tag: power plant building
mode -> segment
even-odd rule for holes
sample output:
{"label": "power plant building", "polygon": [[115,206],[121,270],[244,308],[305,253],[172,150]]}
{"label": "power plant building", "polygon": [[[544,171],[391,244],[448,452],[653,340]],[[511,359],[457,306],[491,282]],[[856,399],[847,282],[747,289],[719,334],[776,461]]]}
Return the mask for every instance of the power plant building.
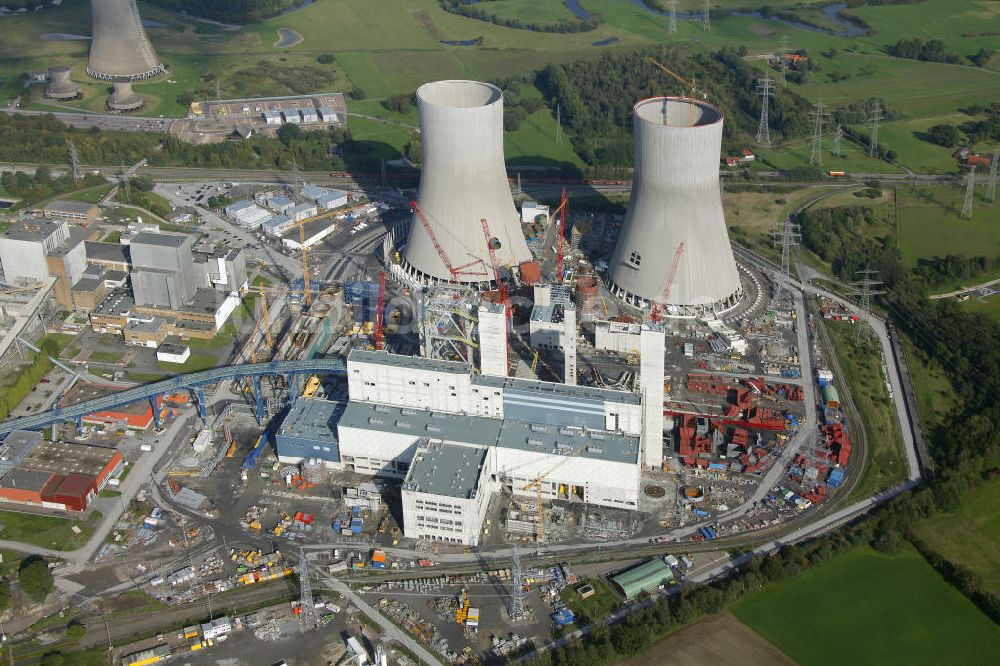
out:
{"label": "power plant building", "polygon": [[[701,101],[684,98],[657,97],[641,101],[634,106],[635,170],[630,203],[610,264],[608,286],[618,298],[636,307],[647,309],[655,302],[669,316],[694,317],[727,311],[735,306],[742,296],[742,285],[730,244],[722,209],[718,170],[724,117],[718,108]],[[670,277],[672,281],[668,304],[661,303]]]}
{"label": "power plant building", "polygon": [[87,73],[94,78],[111,81],[128,81],[152,78],[165,71],[165,67],[157,55],[146,33],[139,15],[135,0],[91,0],[92,28],[92,38]]}
{"label": "power plant building", "polygon": [[[453,80],[424,84],[416,92],[420,119],[423,157],[417,200],[419,211],[415,211],[401,263],[392,267],[395,277],[411,284],[426,284],[442,282],[489,284],[495,279],[488,246],[493,247],[498,263],[516,266],[532,259],[519,224],[520,217],[514,203],[507,178],[503,149],[503,94],[496,86],[480,82]],[[482,221],[488,223],[491,239],[486,239]]]}
{"label": "power plant building", "polygon": [[[643,411],[640,396],[633,393],[512,378],[473,374],[466,363],[354,350],[348,358],[348,402],[345,407],[325,400],[298,400],[276,434],[279,460],[290,464],[315,456],[330,466],[358,473],[403,479],[404,533],[419,538],[454,540],[476,545],[490,494],[502,490],[518,495],[533,495],[524,486],[548,471],[540,492],[545,499],[575,500],[608,507],[637,509],[642,459]],[[439,508],[447,503],[451,516],[444,519]],[[656,451],[662,446],[662,437],[654,437]]]}
{"label": "power plant building", "polygon": [[48,82],[45,89],[44,94],[47,99],[58,101],[63,101],[75,99],[80,95],[80,89],[79,85],[70,79],[71,71],[69,67],[61,66],[50,67],[48,71]]}

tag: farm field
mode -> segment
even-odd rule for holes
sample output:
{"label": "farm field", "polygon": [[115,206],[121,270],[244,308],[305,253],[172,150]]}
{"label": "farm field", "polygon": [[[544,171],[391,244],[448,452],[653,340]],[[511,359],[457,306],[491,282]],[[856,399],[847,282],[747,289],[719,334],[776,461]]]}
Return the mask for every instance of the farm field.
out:
{"label": "farm field", "polygon": [[898,197],[898,246],[904,263],[910,266],[916,265],[918,259],[951,254],[970,256],[995,256],[1000,254],[1000,226],[996,223],[1000,215],[1000,203],[988,204],[982,200],[983,187],[977,188],[972,220],[963,220],[959,217],[964,197],[964,187],[957,183],[950,187],[921,187],[901,186],[897,189]]}
{"label": "farm field", "polygon": [[955,514],[942,514],[917,523],[914,528],[918,536],[929,544],[931,548],[950,561],[967,567],[982,577],[985,587],[994,594],[1000,594],[1000,561],[995,557],[1000,545],[1000,481],[994,479],[962,497],[961,508]]}
{"label": "farm field", "polygon": [[[909,544],[896,554],[882,554],[868,547],[858,547],[810,569],[791,580],[770,585],[762,592],[732,605],[734,615],[762,635],[793,660],[806,666],[837,665],[847,663],[897,664],[906,663],[938,663],[989,664],[1000,647],[1000,634],[994,624],[957,590],[944,581]],[[830,629],[823,639],[816,639],[817,615],[821,611],[824,625]]]}
{"label": "farm field", "polygon": [[790,666],[795,663],[759,634],[748,627],[727,610],[700,620],[673,633],[658,641],[645,650],[642,655],[617,661],[614,666],[643,666],[666,663],[678,666],[701,666],[708,663],[717,666]]}

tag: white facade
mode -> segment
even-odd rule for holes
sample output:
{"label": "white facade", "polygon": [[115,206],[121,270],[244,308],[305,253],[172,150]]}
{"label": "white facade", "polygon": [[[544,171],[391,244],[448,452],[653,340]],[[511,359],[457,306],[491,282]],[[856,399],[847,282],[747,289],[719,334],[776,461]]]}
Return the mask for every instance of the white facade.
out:
{"label": "white facade", "polygon": [[48,268],[45,256],[45,248],[42,242],[31,240],[23,240],[0,237],[0,260],[5,278],[11,284],[21,279],[42,281],[49,276]]}
{"label": "white facade", "polygon": [[571,306],[564,310],[564,332],[562,342],[564,353],[564,383],[570,385],[577,385],[577,351],[576,308]]}
{"label": "white facade", "polygon": [[484,302],[478,309],[478,324],[480,352],[480,371],[483,375],[501,377],[507,376],[508,367],[507,344],[507,322],[505,308],[502,304]]}
{"label": "white facade", "polygon": [[[319,243],[324,239],[336,231],[336,226],[332,223],[325,226],[320,230],[312,235],[305,238],[305,247],[309,248]],[[292,250],[298,251],[302,249],[302,245],[299,240],[297,233],[293,233],[288,236],[282,238],[282,245]]]}
{"label": "white facade", "polygon": [[295,206],[286,212],[287,215],[297,222],[314,216],[318,214],[318,210],[316,206],[312,204],[304,203]]}
{"label": "white facade", "polygon": [[547,223],[549,218],[550,210],[549,206],[530,201],[526,201],[522,203],[521,212],[521,219],[522,223],[533,223],[540,214],[545,218],[539,221],[543,224]]}
{"label": "white facade", "polygon": [[287,215],[280,214],[273,217],[266,221],[262,226],[264,233],[269,236],[276,237],[281,235],[290,229],[294,226],[294,221]]}
{"label": "white facade", "polygon": [[349,202],[349,197],[348,193],[337,190],[331,191],[316,198],[317,205],[324,210],[332,210],[346,206]]}
{"label": "white facade", "polygon": [[659,469],[663,462],[663,449],[662,445],[664,420],[663,409],[664,390],[665,336],[663,329],[643,326],[640,337],[640,384],[642,396],[643,418],[642,440],[643,444],[642,464],[651,469]]}
{"label": "white facade", "polygon": [[298,109],[283,109],[281,112],[281,117],[285,123],[296,124],[301,124],[301,117],[299,113]]}
{"label": "white facade", "polygon": [[[179,346],[173,345],[166,348],[161,347],[156,353],[157,361],[179,364],[185,363],[190,358],[190,347],[186,345]],[[177,348],[176,351],[172,348]]]}
{"label": "white facade", "polygon": [[609,351],[624,354],[638,354],[640,350],[640,338],[641,324],[632,322],[623,322],[604,320],[600,320],[595,323],[595,349],[601,351]]}

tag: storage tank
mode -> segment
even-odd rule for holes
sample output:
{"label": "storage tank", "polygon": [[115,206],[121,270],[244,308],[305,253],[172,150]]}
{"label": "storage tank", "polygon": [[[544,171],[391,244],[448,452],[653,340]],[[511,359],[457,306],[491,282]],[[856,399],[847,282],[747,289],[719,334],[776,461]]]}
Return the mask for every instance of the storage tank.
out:
{"label": "storage tank", "polygon": [[821,388],[823,399],[826,406],[834,409],[840,407],[839,395],[834,385],[830,383],[828,383]]}
{"label": "storage tank", "polygon": [[[498,261],[505,266],[516,265],[532,259],[519,224],[520,219],[511,194],[503,155],[503,95],[500,89],[490,84],[473,81],[450,80],[424,84],[416,92],[420,121],[423,159],[417,201],[420,212],[433,233],[433,238],[415,211],[400,266],[405,273],[422,284],[444,281],[477,284],[484,288],[495,278],[482,219],[487,221],[491,235],[490,242]],[[441,255],[443,251],[451,265],[450,271]]]}
{"label": "storage tank", "polygon": [[598,288],[598,284],[595,278],[589,277],[581,277],[576,280],[575,286],[576,288],[576,304],[580,319],[580,321],[592,321],[595,317]]}
{"label": "storage tank", "polygon": [[97,79],[112,81],[120,79],[135,80],[151,78],[162,73],[165,69],[147,36],[137,9],[135,0],[91,0],[92,28],[92,38],[87,73]]}
{"label": "storage tank", "polygon": [[692,317],[727,311],[737,304],[742,295],[742,287],[725,224],[719,187],[719,167],[723,121],[721,109],[702,101],[687,98],[657,97],[637,102],[633,112],[635,143],[635,170],[629,207],[609,266],[608,285],[615,296],[635,307],[649,309],[653,300],[662,307],[663,294],[676,259],[676,269],[665,314],[669,316]]}
{"label": "storage tank", "polygon": [[300,463],[302,479],[310,483],[318,483],[322,481],[325,471],[325,466],[322,460],[318,458],[308,458]]}

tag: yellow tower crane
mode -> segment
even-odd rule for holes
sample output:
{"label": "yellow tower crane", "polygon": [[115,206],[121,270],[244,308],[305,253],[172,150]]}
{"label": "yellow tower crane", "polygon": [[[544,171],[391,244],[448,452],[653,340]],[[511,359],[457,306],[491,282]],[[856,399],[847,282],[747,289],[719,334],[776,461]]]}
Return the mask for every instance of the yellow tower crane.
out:
{"label": "yellow tower crane", "polygon": [[577,456],[588,449],[589,445],[582,445],[564,456],[564,457],[522,488],[523,491],[529,491],[533,489],[536,491],[537,522],[536,539],[538,543],[542,543],[544,535],[542,493],[542,481],[561,466],[569,459]]}
{"label": "yellow tower crane", "polygon": [[[689,95],[691,99],[697,99],[699,95],[703,99],[707,99],[707,94],[696,86],[696,79],[693,78],[689,80],[654,59],[650,57],[649,61],[655,66],[665,73],[679,81],[689,88]],[[695,105],[690,105],[690,126],[695,126]],[[664,125],[667,120],[664,117]]]}

